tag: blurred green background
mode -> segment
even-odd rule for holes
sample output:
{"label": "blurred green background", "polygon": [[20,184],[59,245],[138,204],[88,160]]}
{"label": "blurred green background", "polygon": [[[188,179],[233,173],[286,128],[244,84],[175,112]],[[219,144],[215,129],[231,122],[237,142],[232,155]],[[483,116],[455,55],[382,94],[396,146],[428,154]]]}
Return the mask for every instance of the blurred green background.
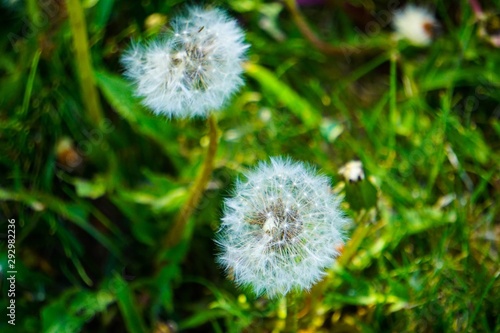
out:
{"label": "blurred green background", "polygon": [[[223,199],[229,196],[235,180],[249,167],[271,156],[284,155],[313,164],[333,179],[333,190],[346,198],[343,207],[353,220],[344,252],[325,280],[300,299],[299,322],[302,332],[500,332],[500,267],[499,263],[500,155],[500,50],[488,42],[489,35],[500,32],[499,4],[483,1],[484,10],[493,14],[480,24],[466,1],[420,2],[434,9],[442,30],[433,45],[419,49],[394,38],[386,13],[404,1],[326,1],[319,5],[299,7],[306,22],[328,49],[317,48],[303,36],[288,8],[281,1],[235,0],[209,2],[226,9],[243,26],[250,49],[245,67],[245,86],[217,116],[221,135],[212,178],[181,244],[166,251],[161,242],[187,196],[188,190],[203,160],[208,141],[204,120],[170,120],[154,116],[142,107],[122,73],[119,58],[132,39],[148,40],[168,28],[169,19],[184,7],[183,1],[153,1],[84,0],[80,11],[76,0],[3,0],[0,7],[0,152],[1,332],[277,332],[284,328],[283,303],[236,288],[214,261],[217,249],[212,239],[219,225]],[[16,327],[7,324],[7,219],[16,219]],[[346,182],[338,170],[352,159],[362,161],[366,178],[356,183]],[[84,14],[89,39],[72,28],[70,21]],[[154,263],[159,255],[169,259],[162,266]]]}

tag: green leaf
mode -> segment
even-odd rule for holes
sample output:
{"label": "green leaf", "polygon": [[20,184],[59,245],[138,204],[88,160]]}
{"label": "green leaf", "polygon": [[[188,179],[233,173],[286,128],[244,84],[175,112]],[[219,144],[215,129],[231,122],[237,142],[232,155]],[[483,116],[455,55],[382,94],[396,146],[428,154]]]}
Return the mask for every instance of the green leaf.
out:
{"label": "green leaf", "polygon": [[278,100],[288,108],[302,121],[306,128],[311,129],[319,127],[321,123],[322,119],[320,112],[313,107],[309,102],[301,97],[285,83],[281,81],[270,71],[256,64],[246,63],[245,67],[246,73],[260,84],[264,90],[278,98]]}
{"label": "green leaf", "polygon": [[109,239],[91,224],[89,223],[88,218],[89,212],[85,209],[83,205],[76,203],[68,203],[55,197],[45,194],[35,192],[19,191],[13,192],[0,188],[0,200],[12,200],[20,202],[30,206],[37,205],[49,209],[77,225],[88,233],[98,241],[117,257],[121,257],[118,247]]}
{"label": "green leaf", "polygon": [[175,149],[172,149],[173,145],[166,145],[165,142],[169,142],[176,141],[174,126],[164,117],[153,115],[150,111],[146,111],[140,104],[138,100],[133,94],[131,85],[119,76],[103,71],[95,73],[98,86],[101,90],[104,96],[117,113],[130,123],[135,130],[153,140],[159,144],[167,155],[179,166],[180,155]]}
{"label": "green leaf", "polygon": [[180,207],[187,197],[188,192],[186,188],[179,188],[168,191],[161,195],[152,194],[152,193],[146,190],[128,191],[121,193],[123,199],[133,202],[148,205],[156,212],[169,212],[176,211]]}
{"label": "green leaf", "polygon": [[141,313],[137,307],[137,303],[135,299],[132,291],[127,283],[122,279],[120,275],[116,274],[109,284],[110,289],[114,294],[118,302],[119,308],[121,312],[127,328],[128,332],[133,333],[138,333],[147,332],[146,327],[142,320]]}
{"label": "green leaf", "polygon": [[491,153],[490,149],[483,138],[482,132],[475,129],[467,128],[462,125],[457,117],[453,116],[448,116],[449,126],[447,126],[447,137],[452,144],[455,152],[459,157],[463,156],[460,160],[463,160],[463,157],[466,157],[483,164],[487,163],[491,158]]}
{"label": "green leaf", "polygon": [[149,171],[145,170],[143,175],[148,179],[148,183],[136,189],[124,189],[117,191],[117,192],[121,199],[126,201],[149,206],[155,214],[162,213],[170,213],[178,210],[185,201],[188,194],[188,190],[186,187],[175,182],[169,177],[164,175],[156,174]]}
{"label": "green leaf", "polygon": [[446,224],[454,223],[457,217],[454,211],[447,212],[440,209],[429,207],[424,207],[419,209],[410,209],[402,211],[402,219],[397,229],[404,231],[406,235],[410,235],[420,233],[428,230],[432,228],[436,228]]}
{"label": "green leaf", "polygon": [[76,188],[77,195],[81,197],[88,197],[92,199],[96,199],[100,197],[105,194],[106,190],[106,184],[102,178],[97,177],[92,181],[81,179],[75,179],[74,184]]}
{"label": "green leaf", "polygon": [[369,178],[365,178],[365,179],[351,183],[346,181],[345,189],[346,195],[345,199],[349,204],[352,209],[358,211],[362,209],[368,209],[375,206],[377,202],[377,191],[374,185],[370,182]]}
{"label": "green leaf", "polygon": [[346,304],[366,306],[382,304],[387,305],[391,305],[392,310],[396,311],[406,306],[408,301],[408,295],[401,290],[401,285],[394,283],[390,285],[394,288],[387,288],[382,292],[376,289],[376,285],[372,282],[361,277],[353,275],[349,272],[340,267],[336,266],[335,274],[339,276],[343,282],[348,284],[348,289],[340,291],[336,290],[326,293],[325,303],[337,308]]}
{"label": "green leaf", "polygon": [[184,320],[179,323],[179,329],[184,330],[200,326],[206,323],[217,319],[222,318],[227,316],[227,311],[223,309],[219,309],[210,309],[201,311],[201,309],[197,313],[190,317]]}
{"label": "green leaf", "polygon": [[109,290],[103,289],[96,292],[91,292],[79,289],[69,289],[63,293],[60,297],[43,308],[41,312],[41,316],[43,332],[48,333],[75,332],[80,331],[87,322],[91,320],[97,314],[105,310],[109,305],[115,301],[113,294]]}
{"label": "green leaf", "polygon": [[[159,288],[158,293],[157,304],[162,304],[167,311],[173,312],[174,308],[173,291],[173,285],[174,281],[179,280],[181,276],[180,263],[177,261],[169,261],[160,271],[156,278],[155,285]],[[172,251],[178,251],[178,249],[172,249]],[[181,257],[184,258],[184,256]]]}
{"label": "green leaf", "polygon": [[425,232],[431,229],[455,222],[457,217],[455,211],[448,212],[438,208],[430,207],[426,206],[418,209],[404,209],[399,216],[386,217],[390,220],[385,228],[383,233],[370,243],[366,250],[362,250],[351,260],[352,266],[358,269],[362,269],[366,267],[371,263],[373,259],[379,258],[387,248],[395,248],[406,236]]}

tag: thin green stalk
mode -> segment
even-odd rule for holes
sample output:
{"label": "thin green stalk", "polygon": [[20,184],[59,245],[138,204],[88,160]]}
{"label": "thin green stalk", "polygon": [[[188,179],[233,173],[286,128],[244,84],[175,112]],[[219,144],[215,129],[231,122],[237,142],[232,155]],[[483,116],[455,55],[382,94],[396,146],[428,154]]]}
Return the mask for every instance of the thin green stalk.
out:
{"label": "thin green stalk", "polygon": [[42,51],[38,50],[37,50],[34,56],[32,61],[30,70],[24,96],[23,101],[21,112],[21,116],[26,114],[28,109],[31,96],[35,77],[40,57]]}
{"label": "thin green stalk", "polygon": [[79,74],[82,93],[82,98],[90,118],[97,127],[101,123],[102,115],[102,111],[95,83],[93,71],[85,19],[84,12],[80,2],[80,0],[66,0],[66,2],[73,39],[73,44],[76,55],[76,63]]}
{"label": "thin green stalk", "polygon": [[396,137],[396,129],[398,125],[397,104],[397,71],[396,73],[397,65],[396,67],[397,61],[397,55],[395,51],[390,58],[390,124],[391,128],[390,133],[391,133],[390,142],[390,147],[394,149],[395,145]]}
{"label": "thin green stalk", "polygon": [[300,32],[309,43],[319,51],[325,54],[339,56],[337,55],[342,55],[348,59],[353,54],[361,54],[376,51],[373,49],[371,50],[363,47],[358,48],[350,46],[335,46],[320,39],[310,26],[298,6],[296,0],[285,0],[284,3],[290,13],[293,20]]}
{"label": "thin green stalk", "polygon": [[297,293],[292,291],[286,295],[287,312],[285,328],[284,332],[287,333],[294,333],[298,332],[298,314],[297,297]]}
{"label": "thin green stalk", "polygon": [[26,1],[26,8],[29,19],[31,23],[34,27],[38,28],[41,26],[42,22],[40,22],[41,13],[40,12],[40,8],[37,0],[30,0]]}
{"label": "thin green stalk", "polygon": [[373,227],[374,226],[366,222],[358,225],[358,226],[355,230],[353,235],[348,243],[344,248],[344,250],[342,254],[337,261],[337,263],[340,267],[345,268],[346,266],[356,254],[362,242],[365,238],[370,230],[372,230]]}
{"label": "thin green stalk", "polygon": [[[370,214],[366,213],[357,218],[357,226],[350,239],[345,246],[340,257],[338,257],[336,265],[337,265],[343,269],[350,263],[358,251],[359,248],[363,241],[371,230],[377,229],[377,226],[370,224],[368,220]],[[310,294],[311,302],[310,309],[308,313],[308,318],[306,318],[306,322],[313,322],[315,314],[317,313],[317,309],[321,304],[322,298],[330,281],[331,277],[327,276],[313,287]]]}
{"label": "thin green stalk", "polygon": [[208,119],[209,134],[209,144],[204,162],[194,183],[190,190],[188,198],[175,220],[174,225],[166,237],[163,243],[164,248],[171,248],[178,244],[182,238],[185,229],[189,219],[200,200],[211,177],[218,144],[217,123],[215,116],[211,114]]}
{"label": "thin green stalk", "polygon": [[476,308],[472,314],[469,321],[468,322],[468,329],[472,328],[472,324],[473,324],[476,317],[480,310],[484,305],[484,299],[487,295],[493,286],[495,282],[500,276],[500,270],[498,270],[485,288],[483,293],[482,294],[480,299],[477,303]]}

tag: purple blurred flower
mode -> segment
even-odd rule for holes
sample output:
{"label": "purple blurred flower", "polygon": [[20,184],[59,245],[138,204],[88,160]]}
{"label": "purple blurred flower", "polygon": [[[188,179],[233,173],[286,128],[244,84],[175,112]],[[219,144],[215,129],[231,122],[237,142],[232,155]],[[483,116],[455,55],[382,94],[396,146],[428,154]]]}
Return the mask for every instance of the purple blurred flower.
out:
{"label": "purple blurred flower", "polygon": [[297,4],[300,6],[310,6],[324,4],[325,2],[325,0],[297,0]]}

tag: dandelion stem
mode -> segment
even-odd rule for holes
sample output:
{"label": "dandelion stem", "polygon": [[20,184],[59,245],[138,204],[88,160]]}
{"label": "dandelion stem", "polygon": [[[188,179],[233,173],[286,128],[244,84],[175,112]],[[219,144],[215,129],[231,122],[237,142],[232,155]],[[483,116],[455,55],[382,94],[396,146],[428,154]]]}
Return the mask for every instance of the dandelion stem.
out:
{"label": "dandelion stem", "polygon": [[27,13],[32,25],[38,28],[41,23],[39,18],[43,17],[40,12],[40,7],[37,0],[27,0],[26,3]]}
{"label": "dandelion stem", "polygon": [[287,311],[286,318],[285,329],[284,333],[296,333],[298,330],[298,316],[297,297],[297,293],[293,291],[290,291],[286,296]]}
{"label": "dandelion stem", "polygon": [[197,206],[210,179],[214,164],[215,155],[217,150],[218,143],[217,124],[216,117],[212,114],[208,117],[209,137],[209,144],[204,162],[198,175],[189,193],[188,199],[177,216],[174,222],[174,225],[166,237],[164,243],[164,248],[171,248],[178,244],[182,238],[183,233],[190,217],[194,210]]}
{"label": "dandelion stem", "polygon": [[343,55],[347,57],[354,53],[362,53],[367,50],[349,46],[343,46],[337,47],[325,42],[319,38],[311,28],[302,14],[296,3],[296,0],[284,0],[285,5],[288,9],[291,15],[294,22],[303,36],[317,49],[321,52],[325,54],[332,55]]}
{"label": "dandelion stem", "polygon": [[395,50],[391,55],[390,60],[390,89],[389,93],[390,99],[390,113],[389,117],[391,126],[391,133],[389,146],[395,150],[396,138],[396,129],[398,126],[397,101],[397,55]]}
{"label": "dandelion stem", "polygon": [[85,18],[83,9],[79,0],[66,0],[66,6],[68,11],[71,30],[73,37],[73,45],[75,49],[76,63],[77,69],[79,73],[83,102],[91,119],[95,125],[99,125],[102,118],[102,111],[97,90],[95,84],[88,40]]}

